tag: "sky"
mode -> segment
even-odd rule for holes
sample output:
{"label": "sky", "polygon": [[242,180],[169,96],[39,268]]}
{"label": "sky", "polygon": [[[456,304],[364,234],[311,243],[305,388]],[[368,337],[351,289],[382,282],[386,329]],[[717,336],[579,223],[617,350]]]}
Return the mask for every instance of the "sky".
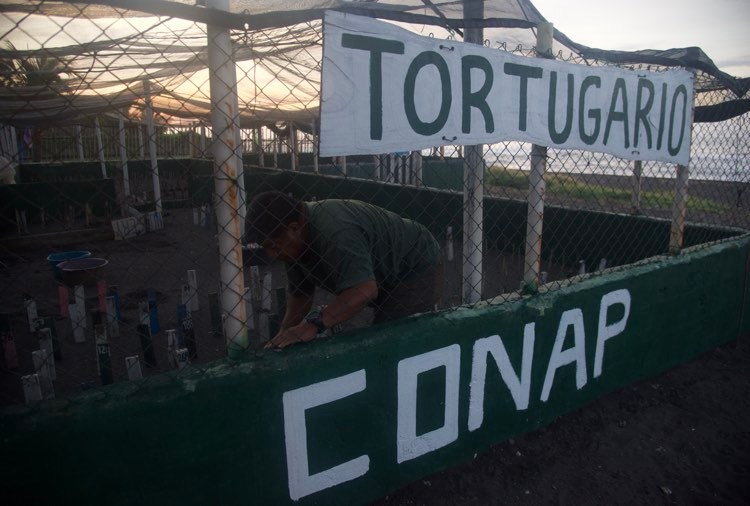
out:
{"label": "sky", "polygon": [[750,0],[531,0],[541,14],[559,30],[576,42],[592,47],[613,50],[664,49],[677,47],[698,46],[708,55],[721,70],[737,77],[750,77]]}

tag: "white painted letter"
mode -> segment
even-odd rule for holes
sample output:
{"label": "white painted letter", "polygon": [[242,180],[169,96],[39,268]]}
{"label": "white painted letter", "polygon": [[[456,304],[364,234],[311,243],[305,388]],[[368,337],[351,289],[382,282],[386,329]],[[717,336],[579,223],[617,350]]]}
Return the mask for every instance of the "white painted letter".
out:
{"label": "white painted letter", "polygon": [[[593,377],[595,378],[601,376],[605,341],[619,334],[624,331],[629,316],[631,304],[631,297],[628,289],[621,289],[605,294],[601,299],[599,316],[594,368]],[[607,321],[608,309],[615,304],[622,304],[624,307],[624,315],[620,321],[607,325]]]}
{"label": "white painted letter", "polygon": [[366,380],[365,369],[353,373],[283,393],[283,404],[285,437],[290,499],[296,501],[308,495],[362,476],[369,471],[369,455],[364,455],[313,475],[309,474],[305,412],[307,409],[333,402],[362,391],[366,388]]}
{"label": "white painted letter", "polygon": [[[583,314],[580,309],[576,308],[565,312],[561,317],[555,342],[546,374],[541,397],[542,402],[547,402],[556,371],[559,367],[576,362],[576,385],[579,390],[587,383],[587,374],[585,354],[585,336]],[[564,351],[562,349],[567,333],[567,329],[571,324],[573,328],[575,346]]]}
{"label": "white painted letter", "polygon": [[[399,361],[397,369],[398,389],[397,431],[397,462],[401,463],[415,458],[445,446],[457,440],[458,436],[458,405],[460,362],[460,346],[456,344]],[[416,431],[417,399],[417,380],[419,374],[444,366],[446,370],[444,413],[444,426],[417,437]]]}
{"label": "white painted letter", "polygon": [[510,392],[515,403],[517,411],[528,409],[531,380],[531,373],[535,335],[535,323],[530,323],[525,326],[521,370],[521,375],[516,374],[501,338],[497,335],[477,340],[474,345],[473,353],[468,426],[469,431],[473,431],[479,428],[483,422],[485,386],[487,362],[487,356],[491,353],[497,365],[502,377]]}

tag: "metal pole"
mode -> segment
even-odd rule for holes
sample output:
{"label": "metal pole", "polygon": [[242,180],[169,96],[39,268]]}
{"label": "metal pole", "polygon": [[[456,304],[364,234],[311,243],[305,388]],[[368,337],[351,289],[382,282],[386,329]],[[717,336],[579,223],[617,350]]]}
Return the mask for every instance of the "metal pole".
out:
{"label": "metal pole", "polygon": [[[481,299],[483,271],[483,184],[484,172],[483,145],[476,145],[466,146],[464,162],[463,231],[462,301],[466,304],[476,303]],[[483,0],[464,0],[464,19],[482,19],[484,15],[484,9]],[[483,28],[466,28],[464,38],[466,42],[483,45]]]}
{"label": "metal pole", "polygon": [[[212,150],[214,159],[215,203],[220,261],[220,301],[222,313],[225,317],[224,328],[229,358],[238,358],[248,346],[248,336],[246,326],[246,306],[244,302],[244,277],[241,241],[243,225],[239,212],[241,205],[238,179],[243,174],[236,153],[237,131],[240,127],[239,122],[236,69],[229,29],[207,25],[210,80],[210,91],[212,106],[211,116],[213,135]],[[206,7],[221,10],[229,10],[229,0],[207,0]]]}
{"label": "metal pole", "polygon": [[98,116],[94,118],[95,131],[95,135],[97,146],[97,152],[99,161],[101,166],[102,178],[106,180],[107,176],[106,165],[104,155],[104,148],[102,139],[101,130],[100,124]]}
{"label": "metal pole", "polygon": [[84,149],[83,142],[82,133],[82,129],[80,125],[76,125],[76,142],[78,151],[79,161],[85,161]]}
{"label": "metal pole", "polygon": [[290,157],[290,166],[292,171],[298,171],[298,151],[297,134],[297,130],[292,122],[289,126],[289,135]]}
{"label": "metal pole", "polygon": [[[529,191],[527,197],[527,225],[524,268],[523,289],[535,291],[539,285],[540,281],[542,238],[546,186],[544,175],[546,171],[547,147],[532,144],[531,157],[531,170],[529,176]],[[552,52],[553,24],[544,22],[537,25],[537,57],[550,58]]]}
{"label": "metal pole", "polygon": [[319,140],[318,136],[315,122],[312,122],[311,127],[311,131],[312,133],[311,138],[312,140],[313,158],[314,174],[320,174],[319,159]]}
{"label": "metal pole", "polygon": [[678,255],[683,246],[685,219],[686,215],[688,195],[688,190],[689,170],[687,166],[677,165],[677,174],[675,182],[675,190],[669,246],[669,255]]}
{"label": "metal pole", "polygon": [[125,115],[121,112],[118,118],[119,151],[123,183],[123,193],[126,200],[130,195],[130,188],[129,173],[127,161],[126,135],[125,128]]}
{"label": "metal pole", "polygon": [[263,128],[262,126],[257,129],[258,149],[258,164],[261,168],[265,166],[264,151]]}
{"label": "metal pole", "polygon": [[158,214],[162,212],[162,204],[159,173],[157,157],[157,151],[156,136],[151,98],[150,82],[144,79],[145,111],[149,148],[149,153],[150,165],[152,176],[152,181],[154,193],[155,210]]}
{"label": "metal pole", "polygon": [[[238,112],[236,134],[235,155],[237,162],[237,178],[239,194],[239,212],[241,220],[242,229],[243,231],[247,212],[247,205],[245,185],[243,156],[244,150],[243,140],[242,140],[239,114]],[[235,109],[239,112],[239,106]]]}
{"label": "metal pole", "polygon": [[632,211],[639,214],[641,205],[641,187],[642,179],[641,181],[642,171],[642,163],[639,159],[634,162],[632,186]]}

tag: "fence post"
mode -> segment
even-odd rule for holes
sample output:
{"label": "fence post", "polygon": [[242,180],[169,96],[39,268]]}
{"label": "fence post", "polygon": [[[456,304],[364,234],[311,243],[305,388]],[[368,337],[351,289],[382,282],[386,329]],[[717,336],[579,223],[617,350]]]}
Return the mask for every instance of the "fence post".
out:
{"label": "fence post", "polygon": [[94,119],[95,133],[95,137],[97,145],[97,153],[99,162],[101,166],[102,178],[105,179],[107,178],[107,174],[104,153],[104,148],[102,138],[100,122],[97,115]]}
{"label": "fence post", "polygon": [[[242,261],[241,239],[243,228],[239,212],[240,204],[238,178],[242,176],[236,153],[237,130],[239,125],[236,67],[233,57],[230,29],[207,25],[210,80],[210,91],[212,106],[211,118],[214,141],[212,145],[216,194],[216,212],[220,262],[220,302],[222,311],[226,316],[224,327],[229,358],[237,358],[248,346],[248,336],[246,326],[246,311],[244,301],[244,275]],[[229,0],[207,0],[206,7],[221,10],[229,10]]]}
{"label": "fence post", "polygon": [[[471,304],[481,300],[483,269],[483,185],[484,173],[483,144],[466,146],[464,163],[463,224],[463,240],[462,297],[463,303]],[[464,0],[463,6],[465,19],[482,19],[484,15],[483,1],[473,0]],[[466,28],[464,38],[466,42],[483,45],[483,28]]]}
{"label": "fence post", "polygon": [[125,120],[125,114],[121,111],[118,117],[118,126],[119,148],[120,161],[123,181],[123,193],[126,201],[130,196],[130,183],[128,166],[127,161],[127,148],[126,143]]}
{"label": "fence post", "polygon": [[199,133],[200,158],[206,158],[206,130],[205,126],[202,121],[200,124]]}
{"label": "fence post", "polygon": [[313,157],[313,165],[315,174],[320,174],[319,157],[319,138],[314,120],[311,124],[311,134]]}
{"label": "fence post", "polygon": [[290,122],[289,129],[289,135],[290,157],[290,166],[292,171],[297,171],[299,162],[298,159],[298,151],[297,130],[294,124]]}
{"label": "fence post", "polygon": [[82,132],[82,128],[80,125],[76,125],[76,142],[79,160],[81,161],[85,161],[84,147],[83,142]]}
{"label": "fence post", "polygon": [[[546,186],[544,175],[546,171],[547,147],[532,144],[531,157],[531,170],[529,176],[529,189],[527,197],[527,229],[526,233],[523,289],[535,291],[540,281],[542,237]],[[553,37],[553,27],[552,23],[542,22],[537,27],[537,57],[547,58],[551,57]]]}
{"label": "fence post", "polygon": [[674,255],[678,254],[682,248],[684,237],[684,229],[688,195],[688,189],[689,171],[687,166],[678,165],[675,183],[675,189],[669,245],[669,254]]}
{"label": "fence post", "polygon": [[634,162],[633,174],[632,187],[632,209],[633,213],[640,213],[641,201],[642,167],[642,163],[639,159]]}
{"label": "fence post", "polygon": [[149,154],[150,164],[154,194],[155,210],[158,214],[162,212],[162,204],[157,154],[156,134],[155,130],[152,106],[151,91],[150,83],[146,78],[143,82],[144,86],[145,116],[147,128],[149,148]]}

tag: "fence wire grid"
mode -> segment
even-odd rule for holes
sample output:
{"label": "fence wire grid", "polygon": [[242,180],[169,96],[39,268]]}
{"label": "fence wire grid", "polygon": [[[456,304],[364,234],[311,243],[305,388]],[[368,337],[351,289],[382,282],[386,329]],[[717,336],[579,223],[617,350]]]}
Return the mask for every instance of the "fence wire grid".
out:
{"label": "fence wire grid", "polygon": [[[416,312],[440,310],[490,300],[498,302],[542,289],[555,290],[574,279],[745,233],[750,229],[748,114],[693,125],[691,166],[629,161],[600,153],[544,148],[545,182],[530,181],[534,148],[527,143],[505,142],[480,147],[446,146],[406,153],[328,158],[317,156],[322,27],[320,21],[267,30],[227,30],[151,13],[102,18],[91,15],[95,5],[66,4],[78,14],[61,17],[43,15],[42,0],[23,12],[0,11],[0,116],[3,182],[0,186],[0,330],[2,334],[0,405],[33,404],[52,397],[71,399],[107,384],[142,379],[166,372],[199,371],[236,349],[251,354],[310,314],[339,339],[353,329]],[[300,222],[333,241],[340,216],[368,216],[369,249],[385,247],[379,255],[398,259],[388,272],[379,259],[371,273],[348,279],[338,275],[362,251],[351,247],[351,235],[330,250],[302,234],[305,249],[296,257],[311,272],[288,269],[283,259],[284,236],[275,235],[259,245],[245,235],[246,206],[260,192],[275,191],[302,201],[303,217],[279,216],[284,226]],[[695,106],[720,106],[740,99],[697,69]],[[236,131],[216,117],[214,103],[234,103],[240,126]],[[389,229],[402,226],[421,237],[400,250],[401,242],[384,239]],[[465,165],[473,155],[484,168],[475,187],[466,189]],[[492,38],[485,45],[532,58],[535,50]],[[348,202],[334,212],[324,202],[331,199],[359,200],[370,206],[365,211]],[[526,228],[544,225],[536,257],[531,242]],[[556,58],[584,65],[610,65],[559,52]],[[535,197],[543,197],[543,213],[527,213]],[[465,209],[482,207],[481,222],[472,222]],[[653,65],[629,65],[640,70],[663,70]],[[328,253],[342,257],[325,267]]]}

